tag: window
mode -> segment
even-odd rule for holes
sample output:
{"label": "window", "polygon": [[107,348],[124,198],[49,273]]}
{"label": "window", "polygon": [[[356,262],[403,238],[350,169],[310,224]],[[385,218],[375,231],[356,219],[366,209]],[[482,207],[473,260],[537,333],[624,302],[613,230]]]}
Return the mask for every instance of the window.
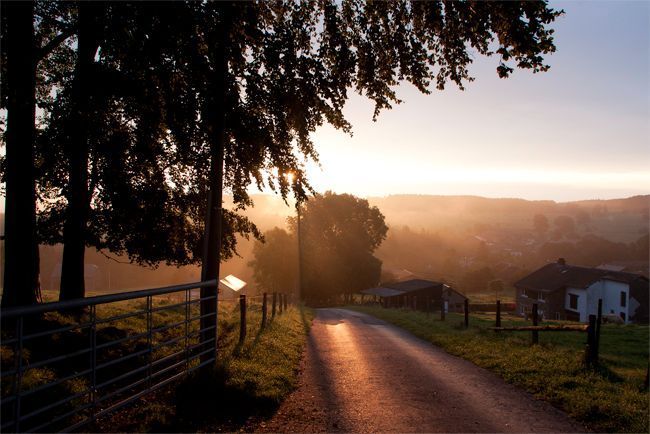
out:
{"label": "window", "polygon": [[627,295],[625,291],[621,291],[620,294],[620,303],[621,307],[626,307],[626,301]]}
{"label": "window", "polygon": [[561,318],[560,313],[558,312],[555,313],[555,318],[556,320],[560,320]]}
{"label": "window", "polygon": [[570,309],[577,310],[578,308],[578,295],[574,294],[569,294],[569,305]]}

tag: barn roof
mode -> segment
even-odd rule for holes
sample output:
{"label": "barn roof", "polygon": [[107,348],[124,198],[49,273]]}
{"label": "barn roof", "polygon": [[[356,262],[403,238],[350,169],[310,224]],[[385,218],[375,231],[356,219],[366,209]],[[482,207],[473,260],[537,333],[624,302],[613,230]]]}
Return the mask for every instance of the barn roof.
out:
{"label": "barn roof", "polygon": [[570,265],[560,262],[547,264],[525,277],[515,283],[516,287],[525,289],[529,289],[546,292],[552,292],[565,287],[582,288],[586,288],[599,280],[612,280],[627,283],[631,283],[638,279],[645,279],[642,275],[631,273]]}
{"label": "barn roof", "polygon": [[386,287],[404,292],[408,292],[420,290],[443,285],[442,283],[438,282],[420,279],[414,279],[405,281],[392,284],[386,285]]}
{"label": "barn roof", "polygon": [[370,295],[374,295],[382,297],[389,297],[403,294],[405,292],[389,288],[383,287],[375,287],[377,288],[372,288],[360,291],[363,294]]}

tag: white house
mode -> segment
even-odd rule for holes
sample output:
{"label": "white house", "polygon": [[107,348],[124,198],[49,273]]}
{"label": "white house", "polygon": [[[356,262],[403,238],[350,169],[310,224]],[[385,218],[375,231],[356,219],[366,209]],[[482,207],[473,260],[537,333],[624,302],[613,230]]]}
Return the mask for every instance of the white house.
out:
{"label": "white house", "polygon": [[616,315],[626,323],[635,322],[648,322],[649,285],[648,278],[639,274],[616,271],[608,269],[582,267],[567,264],[561,257],[556,263],[548,264],[515,283],[517,290],[517,311],[523,315],[529,313],[534,303],[538,304],[538,312],[548,319],[569,320],[588,322],[589,315],[597,314],[598,300],[601,299],[603,304],[602,311],[604,315]]}

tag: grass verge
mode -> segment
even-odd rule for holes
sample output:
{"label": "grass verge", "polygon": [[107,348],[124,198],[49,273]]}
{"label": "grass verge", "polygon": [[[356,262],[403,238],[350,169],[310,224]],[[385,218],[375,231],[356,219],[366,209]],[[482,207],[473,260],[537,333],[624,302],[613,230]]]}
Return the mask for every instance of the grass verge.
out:
{"label": "grass verge", "polygon": [[247,318],[247,338],[243,344],[239,344],[239,306],[235,303],[230,306],[220,306],[218,353],[218,363],[204,371],[196,371],[172,387],[166,388],[145,398],[102,422],[100,431],[125,432],[230,432],[239,430],[252,418],[265,417],[271,415],[279,405],[296,387],[300,361],[313,314],[309,308],[289,306],[286,311],[272,319],[264,330],[260,330],[261,310],[253,306],[249,307]]}
{"label": "grass verge", "polygon": [[[530,346],[530,332],[506,332],[496,333],[488,328],[494,325],[493,315],[471,315],[469,329],[462,328],[462,315],[449,314],[444,322],[435,316],[409,310],[395,309],[386,309],[376,306],[353,306],[349,309],[369,314],[403,328],[417,336],[442,348],[451,354],[461,357],[496,373],[507,381],[524,389],[564,410],[572,417],[584,423],[589,429],[600,432],[648,432],[649,408],[649,394],[643,387],[648,361],[649,326],[631,325],[604,325],[601,334],[600,355],[601,365],[597,370],[585,370],[583,362],[586,337],[585,333],[563,332],[541,332],[539,345]],[[530,324],[514,316],[503,321],[503,326]]]}
{"label": "grass verge", "polygon": [[[272,318],[270,312],[267,327],[261,331],[261,302],[254,297],[248,303],[247,336],[243,343],[239,342],[240,321],[238,300],[219,302],[218,331],[218,359],[216,363],[144,396],[133,403],[84,427],[88,432],[158,432],[231,431],[239,429],[251,417],[271,414],[296,385],[299,364],[312,316],[311,309],[293,306]],[[21,391],[30,391],[51,382],[58,385],[33,394],[31,402],[23,398],[22,404],[27,413],[68,396],[77,394],[81,397],[64,408],[56,408],[56,413],[46,411],[41,418],[31,421],[33,427],[87,403],[88,375],[74,375],[88,367],[88,356],[84,354],[44,366],[28,368],[22,378]],[[88,345],[89,338],[88,329],[76,329],[28,341],[23,351],[23,366],[62,355],[70,354]],[[138,336],[147,330],[147,315],[138,314],[132,317],[101,323],[97,328],[97,343],[120,341],[129,336]],[[153,345],[173,341],[183,334],[184,306],[154,312],[151,327],[163,330],[152,335]],[[97,351],[98,364],[131,355],[147,346],[143,338],[136,339],[108,347],[107,351]],[[98,318],[109,318],[147,308],[140,299],[101,306],[97,310]],[[64,326],[76,324],[76,319],[52,311],[30,325],[35,331],[60,329]],[[98,378],[98,384],[147,364],[146,355],[128,359],[128,363],[117,363],[99,373],[107,378]],[[11,369],[15,359],[11,346],[1,345],[0,352],[3,370]],[[183,349],[181,341],[156,350],[154,360]],[[176,299],[158,297],[152,305],[156,308],[177,303]],[[59,429],[81,419],[74,415],[61,421]],[[10,393],[12,385],[3,379],[2,398]],[[198,316],[198,303],[191,307],[191,317]],[[197,330],[198,320],[190,325],[190,332]],[[162,325],[182,323],[166,330]],[[70,376],[77,377],[72,380],[63,380]],[[88,321],[84,312],[82,321]]]}

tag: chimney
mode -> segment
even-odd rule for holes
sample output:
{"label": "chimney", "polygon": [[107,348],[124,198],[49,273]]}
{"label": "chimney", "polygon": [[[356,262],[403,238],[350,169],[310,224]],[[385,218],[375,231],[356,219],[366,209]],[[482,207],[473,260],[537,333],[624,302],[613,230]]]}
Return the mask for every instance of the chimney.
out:
{"label": "chimney", "polygon": [[558,264],[563,266],[566,265],[566,262],[565,258],[558,258],[557,262]]}

